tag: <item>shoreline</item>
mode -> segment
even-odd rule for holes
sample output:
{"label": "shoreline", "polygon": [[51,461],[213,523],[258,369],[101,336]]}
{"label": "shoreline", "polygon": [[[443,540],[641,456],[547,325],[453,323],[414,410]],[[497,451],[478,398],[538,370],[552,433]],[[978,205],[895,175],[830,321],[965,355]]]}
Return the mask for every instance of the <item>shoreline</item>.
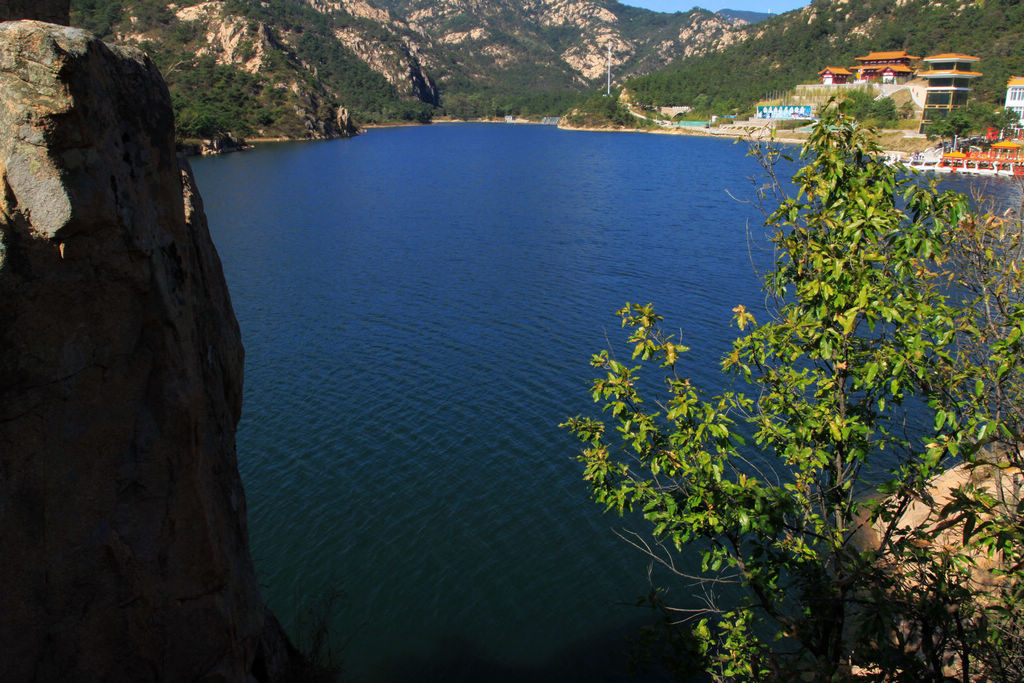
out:
{"label": "shoreline", "polygon": [[[728,127],[694,128],[679,127],[670,129],[662,127],[649,128],[576,127],[559,124],[559,129],[569,131],[640,133],[655,135],[671,135],[722,138],[737,140],[747,140],[755,142],[773,142],[790,145],[802,145],[809,139],[807,134],[792,135],[793,131],[785,131],[773,137],[768,127],[762,126],[743,127],[738,124],[733,124]],[[897,139],[891,135],[880,135],[878,141],[883,153],[887,156],[902,160],[913,153],[922,151],[934,145],[928,140],[901,136]],[[899,146],[905,149],[893,149],[897,140],[913,142]]]}
{"label": "shoreline", "polygon": [[495,118],[467,119],[439,118],[426,123],[412,122],[384,123],[366,124],[359,127],[360,130],[382,128],[412,127],[436,125],[437,124],[460,124],[471,123],[494,124],[519,125],[551,125],[527,119],[518,118],[513,121],[507,121],[503,119]]}
{"label": "shoreline", "polygon": [[803,144],[808,137],[771,136],[767,127],[752,126],[747,128],[731,127],[714,127],[710,128],[696,127],[691,128],[685,127],[667,128],[663,127],[647,128],[576,127],[559,124],[558,129],[569,131],[637,133],[657,135],[710,137],[714,138],[745,139],[757,141],[772,141],[787,144]]}
{"label": "shoreline", "polygon": [[[757,131],[767,131],[767,127],[731,128],[716,127],[712,128],[678,128],[672,129],[662,128],[582,127],[568,126],[560,123],[556,126],[559,130],[572,131],[614,133],[636,133],[658,135],[672,135],[710,137],[737,139],[749,139],[761,141],[772,141],[788,144],[803,144],[806,140],[806,136],[800,137],[776,136],[772,138],[769,134],[751,135]],[[527,119],[518,118],[513,121],[493,118],[483,118],[479,119],[435,119],[428,123],[407,122],[397,123],[379,123],[360,126],[360,130],[424,126],[439,124],[456,124],[471,123],[517,125],[553,125]]]}
{"label": "shoreline", "polygon": [[[734,123],[727,127],[718,126],[709,128],[697,127],[676,127],[672,128],[578,127],[558,123],[557,128],[568,132],[636,133],[653,135],[690,136],[761,142],[775,142],[788,145],[803,145],[807,139],[807,134],[793,134],[791,130],[773,136],[768,126],[754,126],[744,127]],[[244,150],[263,143],[321,141],[359,136],[375,129],[381,129],[428,126],[438,124],[457,124],[472,123],[518,125],[551,125],[532,120],[518,118],[512,121],[494,118],[468,119],[453,119],[441,118],[427,123],[413,122],[376,123],[358,126],[356,135],[331,138],[308,138],[262,137],[246,139]],[[894,149],[880,141],[885,155],[902,159],[907,155],[924,149],[931,144],[906,145],[912,149]],[[915,139],[904,137],[900,140],[911,140]]]}

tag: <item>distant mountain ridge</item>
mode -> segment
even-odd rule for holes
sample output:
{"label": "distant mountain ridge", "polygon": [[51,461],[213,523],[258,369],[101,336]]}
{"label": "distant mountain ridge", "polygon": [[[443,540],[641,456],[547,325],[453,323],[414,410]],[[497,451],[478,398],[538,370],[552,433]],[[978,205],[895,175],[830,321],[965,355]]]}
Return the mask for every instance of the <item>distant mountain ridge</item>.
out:
{"label": "distant mountain ridge", "polygon": [[149,51],[169,79],[182,135],[208,135],[227,127],[248,136],[329,137],[343,132],[338,118],[349,112],[357,122],[428,119],[438,111],[460,116],[556,112],[576,93],[601,85],[606,77],[610,50],[613,78],[619,83],[627,77],[656,71],[679,57],[717,52],[738,38],[734,27],[743,20],[698,9],[670,15],[628,6],[611,0],[182,0],[72,0],[73,21],[113,41],[138,45]]}
{"label": "distant mountain ridge", "polygon": [[716,49],[730,42],[733,21],[699,9],[679,14],[665,14],[632,7],[610,0],[379,0],[391,15],[446,53],[455,55],[455,64],[445,64],[436,59],[426,58],[443,87],[458,87],[458,80],[469,75],[475,84],[505,88],[526,85],[588,87],[605,78],[609,47],[613,69],[618,78],[658,69],[677,57]]}

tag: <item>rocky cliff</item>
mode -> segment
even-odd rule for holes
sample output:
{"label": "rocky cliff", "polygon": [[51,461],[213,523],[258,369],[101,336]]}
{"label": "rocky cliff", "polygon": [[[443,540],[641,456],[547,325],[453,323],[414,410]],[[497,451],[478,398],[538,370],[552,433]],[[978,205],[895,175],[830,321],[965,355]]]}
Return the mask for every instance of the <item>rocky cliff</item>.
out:
{"label": "rocky cliff", "polygon": [[[609,47],[615,80],[659,68],[681,55],[717,50],[733,41],[732,28],[737,21],[702,10],[671,14],[654,12],[604,0],[439,0],[427,3],[414,0],[379,0],[423,39],[431,42],[422,49],[424,64],[437,73],[442,86],[465,75],[503,89],[521,80],[566,86],[591,87],[606,78]],[[452,57],[444,61],[431,45],[445,45]]]}
{"label": "rocky cliff", "polygon": [[241,406],[243,351],[222,270],[188,166],[175,153],[170,97],[153,63],[139,51],[109,47],[84,31],[31,21],[0,23],[0,368],[0,548],[0,681],[180,680],[237,681],[274,678],[287,648],[262,605],[247,540],[245,497],[236,464],[235,429]]}
{"label": "rocky cliff", "polygon": [[[206,137],[216,137],[218,133],[233,132],[244,136],[319,139],[354,136],[358,130],[344,106],[339,104],[338,89],[312,75],[319,65],[307,63],[297,53],[295,44],[305,32],[270,26],[264,21],[237,14],[223,1],[207,1],[180,7],[169,5],[165,21],[143,22],[139,15],[147,6],[129,8],[124,28],[113,37],[119,43],[146,47],[164,60],[162,66],[170,83],[178,86],[179,93],[188,86],[197,91],[188,98],[194,101],[209,97],[210,90],[217,90],[224,79],[247,83],[219,96],[244,100],[234,117],[233,126],[223,125],[220,130],[190,131]],[[203,79],[180,78],[204,62],[217,67],[207,69]],[[244,73],[236,78],[230,72],[236,69]],[[178,111],[183,118],[188,118],[189,111]],[[252,125],[243,125],[244,119],[251,119]],[[201,110],[200,118],[211,114]],[[321,38],[305,37],[318,43]]]}

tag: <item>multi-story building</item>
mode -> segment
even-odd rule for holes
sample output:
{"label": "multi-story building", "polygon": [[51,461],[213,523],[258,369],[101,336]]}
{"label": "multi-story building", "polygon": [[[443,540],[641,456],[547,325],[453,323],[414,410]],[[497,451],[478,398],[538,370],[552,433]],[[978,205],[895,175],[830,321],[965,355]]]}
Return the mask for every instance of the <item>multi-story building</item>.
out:
{"label": "multi-story building", "polygon": [[850,68],[857,73],[857,79],[861,81],[889,83],[904,83],[913,76],[914,70],[911,63],[921,58],[911,55],[904,51],[887,51],[885,52],[872,52],[862,57],[854,58],[860,63],[855,67]]}
{"label": "multi-story building", "polygon": [[1005,103],[1005,108],[1013,111],[1017,114],[1019,122],[1016,127],[1024,127],[1024,77],[1015,76],[1010,78],[1007,87],[1007,91]]}
{"label": "multi-story building", "polygon": [[918,76],[928,80],[922,124],[922,128],[926,128],[928,124],[948,117],[951,112],[966,105],[971,88],[970,84],[971,80],[982,76],[982,72],[972,71],[973,66],[980,61],[979,57],[955,53],[944,53],[925,57],[923,61],[929,65],[929,70],[918,72]]}

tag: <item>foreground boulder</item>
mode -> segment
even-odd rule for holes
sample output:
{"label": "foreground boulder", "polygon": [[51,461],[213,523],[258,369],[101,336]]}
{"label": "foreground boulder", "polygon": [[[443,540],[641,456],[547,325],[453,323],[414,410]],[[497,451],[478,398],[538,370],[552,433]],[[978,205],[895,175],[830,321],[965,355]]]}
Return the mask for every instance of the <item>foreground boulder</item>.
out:
{"label": "foreground boulder", "polygon": [[156,68],[142,53],[110,47],[79,30],[31,21],[0,23],[0,549],[0,681],[169,680],[238,681],[273,678],[289,652],[264,612],[248,546],[245,497],[236,464],[235,431],[241,408],[243,350],[222,270],[188,166],[176,158],[170,97]]}

